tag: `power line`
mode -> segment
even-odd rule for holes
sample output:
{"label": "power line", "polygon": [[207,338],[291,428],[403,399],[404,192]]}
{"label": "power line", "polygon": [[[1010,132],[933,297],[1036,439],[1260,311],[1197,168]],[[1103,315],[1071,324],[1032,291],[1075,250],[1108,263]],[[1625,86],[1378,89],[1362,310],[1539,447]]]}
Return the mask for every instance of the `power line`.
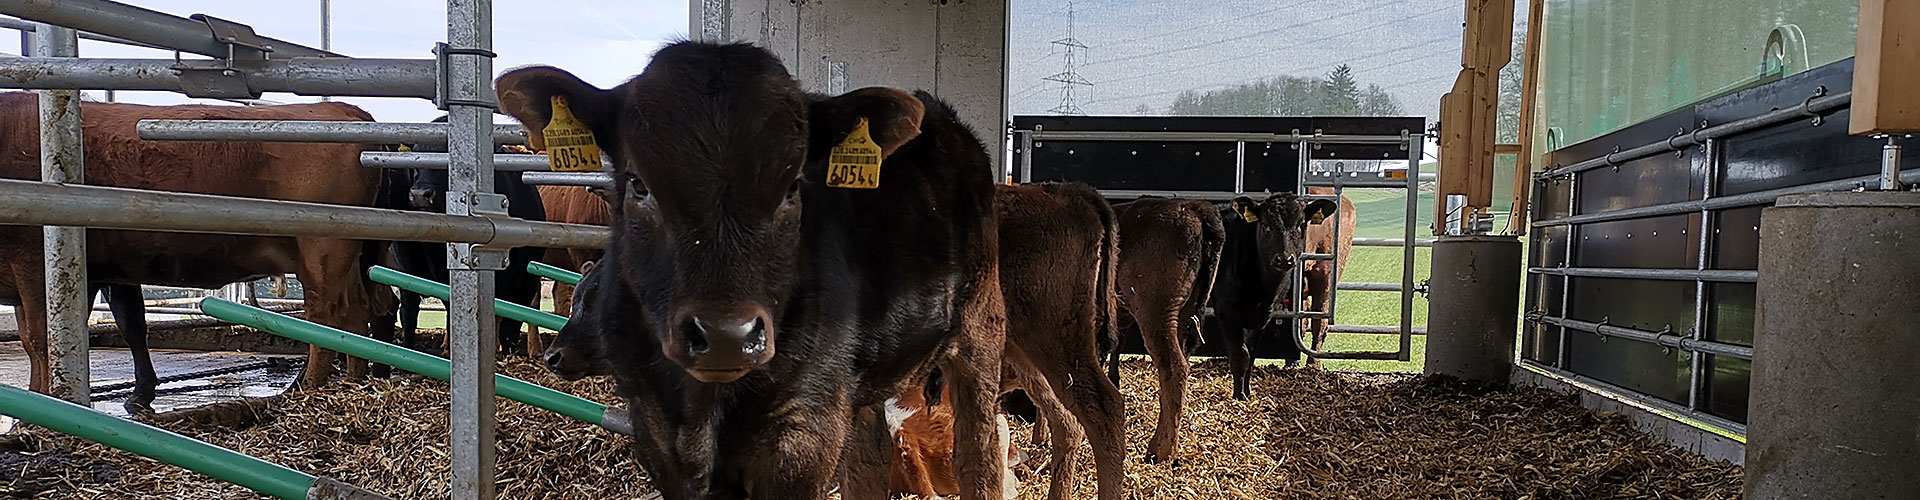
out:
{"label": "power line", "polygon": [[1067,37],[1050,42],[1060,47],[1064,55],[1064,64],[1061,72],[1043,78],[1043,80],[1061,83],[1061,102],[1049,112],[1063,114],[1084,114],[1076,99],[1076,87],[1086,87],[1090,90],[1093,84],[1076,72],[1076,53],[1084,54],[1088,47],[1074,36],[1075,11],[1072,0],[1067,0]]}
{"label": "power line", "polygon": [[[1263,30],[1219,40],[1169,49],[1147,53],[1089,62],[1088,66],[1098,65],[1187,51],[1266,35],[1282,31],[1306,26],[1324,21],[1350,16],[1385,7],[1391,4],[1381,4],[1376,6],[1354,11],[1341,12],[1333,15],[1280,27]],[[1446,9],[1451,5],[1440,8]]]}
{"label": "power line", "polygon": [[[1169,94],[1249,83],[1279,76],[1285,76],[1293,72],[1326,64],[1322,62],[1318,62],[1248,79],[1169,91],[1164,91],[1112,98],[1093,100],[1089,104],[1139,98],[1152,97]],[[1355,61],[1365,60],[1445,40],[1451,39],[1451,36],[1412,43],[1408,45],[1376,52],[1340,62],[1349,64]],[[1459,50],[1455,47],[1439,53],[1430,53],[1373,67],[1363,68],[1355,71],[1363,71],[1387,67],[1402,63],[1439,55],[1446,52]],[[1104,84],[1121,80],[1109,80],[1096,83]]]}
{"label": "power line", "polygon": [[[1284,4],[1282,6],[1239,16],[1234,16],[1227,19],[1176,30],[1131,38],[1115,42],[1108,43],[1108,45],[1122,45],[1136,41],[1189,32],[1230,23],[1258,16],[1285,10],[1297,9],[1298,5]],[[1396,1],[1389,1],[1377,6],[1362,10],[1367,10],[1397,3]]]}
{"label": "power line", "polygon": [[1268,54],[1279,51],[1301,47],[1313,43],[1358,33],[1448,10],[1452,5],[1448,5],[1440,8],[1340,33],[1314,40],[1280,47],[1259,52],[1250,53],[1205,63],[1180,67],[1157,72],[1140,74],[1096,82],[1100,84],[1106,84],[1155,76],[1196,69]]}

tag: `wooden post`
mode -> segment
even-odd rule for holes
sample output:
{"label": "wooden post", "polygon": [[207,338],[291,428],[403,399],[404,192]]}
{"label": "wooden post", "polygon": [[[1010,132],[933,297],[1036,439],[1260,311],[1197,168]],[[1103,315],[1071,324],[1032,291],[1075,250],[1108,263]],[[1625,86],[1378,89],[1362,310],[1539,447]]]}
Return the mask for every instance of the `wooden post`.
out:
{"label": "wooden post", "polygon": [[1540,47],[1544,23],[1543,15],[1545,0],[1530,0],[1529,5],[1529,20],[1524,47],[1522,77],[1520,126],[1518,140],[1519,146],[1513,184],[1513,202],[1508,225],[1510,232],[1515,235],[1525,235],[1528,228],[1530,201],[1530,191],[1534,169],[1532,163],[1537,153],[1534,148],[1535,116],[1537,111],[1535,95],[1538,87],[1539,67],[1541,63]]}
{"label": "wooden post", "polygon": [[1911,68],[1920,67],[1920,33],[1911,28],[1920,24],[1920,3],[1913,0],[1861,0],[1860,4],[1849,133],[1859,135],[1920,133],[1920,93],[1913,92]]}
{"label": "wooden post", "polygon": [[1511,38],[1513,18],[1513,0],[1467,0],[1465,28],[1463,32],[1462,67],[1452,91],[1442,98],[1441,125],[1441,169],[1436,200],[1435,234],[1444,234],[1447,215],[1444,201],[1449,194],[1464,194],[1468,200],[1461,216],[1467,217],[1484,212],[1491,204],[1499,71],[1511,60]]}

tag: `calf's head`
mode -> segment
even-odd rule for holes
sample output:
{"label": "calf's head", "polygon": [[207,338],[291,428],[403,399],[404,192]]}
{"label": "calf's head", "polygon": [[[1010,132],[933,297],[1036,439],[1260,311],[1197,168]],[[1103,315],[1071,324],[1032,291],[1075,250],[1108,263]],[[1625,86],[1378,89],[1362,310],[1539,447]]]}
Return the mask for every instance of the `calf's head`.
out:
{"label": "calf's head", "polygon": [[542,360],[548,370],[566,381],[578,380],[590,375],[600,375],[606,373],[598,336],[604,333],[595,313],[601,313],[602,273],[594,273],[594,262],[590,261],[582,266],[582,277],[576,286],[568,320],[542,354]]}
{"label": "calf's head", "polygon": [[1318,199],[1304,199],[1292,193],[1275,193],[1258,202],[1246,197],[1236,198],[1233,202],[1234,209],[1247,221],[1255,224],[1258,253],[1265,265],[1261,266],[1262,282],[1276,284],[1270,311],[1285,316],[1284,311],[1300,310],[1293,293],[1292,269],[1305,264],[1301,256],[1307,248],[1305,237],[1307,226],[1331,214],[1337,205],[1332,200]]}
{"label": "calf's head", "polygon": [[622,267],[606,269],[609,286],[627,286],[640,303],[607,307],[632,307],[665,356],[700,381],[718,384],[735,380],[771,361],[781,329],[779,308],[791,304],[801,277],[801,221],[807,194],[835,188],[823,186],[828,153],[863,125],[884,159],[917,135],[924,108],[918,99],[897,89],[865,88],[827,99],[806,95],[773,54],[751,45],[678,42],[659,50],[641,74],[613,89],[599,89],[564,71],[549,67],[527,67],[506,73],[495,84],[502,109],[528,126],[533,147],[552,151],[540,133],[556,117],[556,104],[562,104],[615,162],[610,252],[620,254]]}

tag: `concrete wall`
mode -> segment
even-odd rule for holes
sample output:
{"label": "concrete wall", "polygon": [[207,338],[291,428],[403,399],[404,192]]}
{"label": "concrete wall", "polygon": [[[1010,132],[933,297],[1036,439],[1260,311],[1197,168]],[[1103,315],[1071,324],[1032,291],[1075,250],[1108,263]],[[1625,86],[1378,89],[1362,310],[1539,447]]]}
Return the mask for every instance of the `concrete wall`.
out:
{"label": "concrete wall", "polygon": [[782,57],[791,72],[811,91],[835,94],[868,86],[886,86],[929,91],[951,104],[987,145],[996,167],[1001,160],[1006,120],[1006,79],[1008,2],[1004,0],[690,0],[690,37],[705,41],[747,41],[766,47]]}

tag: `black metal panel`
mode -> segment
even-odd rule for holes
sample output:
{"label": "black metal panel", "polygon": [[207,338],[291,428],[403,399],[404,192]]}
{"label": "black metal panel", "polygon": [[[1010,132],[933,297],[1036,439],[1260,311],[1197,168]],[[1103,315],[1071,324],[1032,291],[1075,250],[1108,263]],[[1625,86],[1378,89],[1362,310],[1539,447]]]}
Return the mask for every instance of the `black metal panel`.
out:
{"label": "black metal panel", "polygon": [[1555,227],[1545,227],[1536,229],[1535,238],[1529,248],[1531,256],[1529,261],[1533,267],[1565,267],[1568,247],[1566,240],[1571,230],[1565,225]]}
{"label": "black metal panel", "polygon": [[1534,196],[1531,206],[1534,220],[1552,220],[1572,215],[1568,200],[1570,189],[1572,185],[1571,181],[1564,179],[1535,180],[1533,190]]}
{"label": "black metal panel", "polygon": [[1596,335],[1573,331],[1568,336],[1570,348],[1566,367],[1577,373],[1678,404],[1686,405],[1690,365],[1686,352],[1678,350],[1669,350],[1650,344],[1619,339],[1603,339]]}
{"label": "black metal panel", "polygon": [[1714,251],[1709,260],[1709,267],[1715,269],[1751,270],[1757,269],[1759,247],[1759,232],[1760,218],[1764,205],[1734,209],[1715,213],[1716,223],[1712,237],[1711,247]]}
{"label": "black metal panel", "polygon": [[1708,291],[1709,306],[1706,312],[1709,327],[1706,333],[1706,339],[1727,343],[1752,346],[1754,337],[1756,303],[1756,285],[1747,283],[1717,283],[1709,286]]}
{"label": "black metal panel", "polygon": [[1693,268],[1698,257],[1698,214],[1681,214],[1661,217],[1606,222],[1584,225],[1579,228],[1579,239],[1575,244],[1575,267],[1630,268]]}
{"label": "black metal panel", "polygon": [[[1703,185],[1693,177],[1693,157],[1699,153],[1699,148],[1694,148],[1681,155],[1663,154],[1630,161],[1621,161],[1617,167],[1604,167],[1579,174],[1579,213],[1591,213],[1682,201],[1698,197]],[[1691,128],[1696,122],[1692,109],[1674,111],[1615,132],[1551,152],[1548,156],[1549,164],[1556,167],[1602,157],[1610,153],[1668,139],[1681,130]]]}
{"label": "black metal panel", "polygon": [[1751,375],[1751,362],[1737,358],[1707,355],[1707,378],[1705,408],[1708,413],[1737,422],[1747,422],[1749,386]]}
{"label": "black metal panel", "polygon": [[1653,280],[1577,277],[1572,279],[1568,318],[1657,332],[1667,330],[1683,334],[1693,326],[1695,283],[1687,281]]}
{"label": "black metal panel", "polygon": [[[1732,195],[1875,174],[1879,171],[1878,142],[1866,137],[1851,136],[1847,132],[1848,111],[1827,116],[1816,126],[1813,117],[1722,140],[1720,145],[1725,163],[1725,172],[1718,195]],[[1695,107],[1698,117],[1713,125],[1749,118],[1772,110],[1795,108],[1820,92],[1830,95],[1850,91],[1852,78],[1852,58],[1783,79],[1776,83],[1739,92]]]}
{"label": "black metal panel", "polygon": [[[1032,153],[1031,182],[1079,181],[1100,189],[1205,191],[1233,192],[1235,187],[1236,144],[1228,142],[1174,142],[1152,143],[1084,141],[1036,141]],[[1276,155],[1257,159],[1249,158],[1246,165],[1249,177],[1258,172],[1262,179],[1274,178],[1286,180],[1296,179],[1297,155]],[[1256,189],[1250,182],[1247,191],[1257,192],[1261,189],[1292,191],[1293,181],[1275,185],[1269,181]]]}
{"label": "black metal panel", "polygon": [[[1032,181],[1080,181],[1101,189],[1234,192],[1235,142],[1035,141],[1030,160]],[[1417,117],[1158,117],[1129,116],[1015,116],[1013,122],[1015,130],[1068,131],[1175,132],[1243,132],[1247,133],[1357,135],[1396,135],[1422,132],[1425,119]],[[1299,152],[1291,143],[1247,143],[1243,192],[1297,192]],[[1310,153],[1314,159],[1368,159],[1407,160],[1411,151],[1400,145],[1318,144]],[[1027,152],[1015,151],[1017,162]]]}

